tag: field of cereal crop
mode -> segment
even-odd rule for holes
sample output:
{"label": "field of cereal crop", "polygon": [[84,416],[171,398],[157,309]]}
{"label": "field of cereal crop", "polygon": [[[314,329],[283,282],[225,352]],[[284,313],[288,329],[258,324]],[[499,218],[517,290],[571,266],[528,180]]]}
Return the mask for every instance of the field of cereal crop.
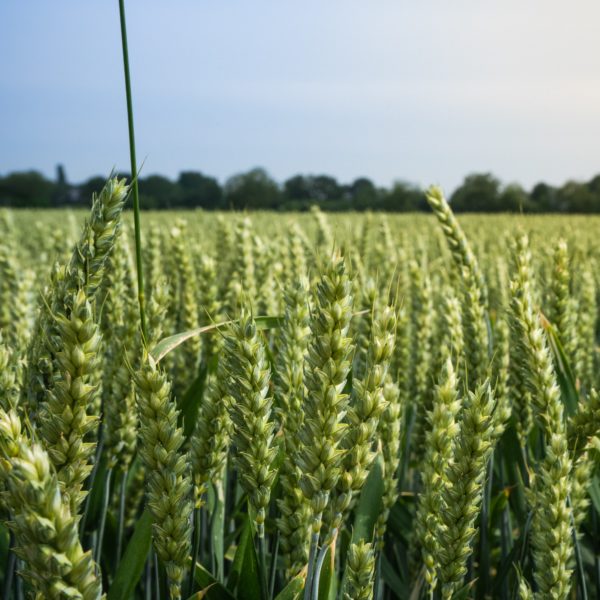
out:
{"label": "field of cereal crop", "polygon": [[113,179],[95,201],[91,213],[5,211],[0,213],[0,462],[2,516],[0,551],[3,598],[178,598],[352,598],[596,598],[600,593],[598,452],[600,448],[600,409],[597,347],[600,251],[596,234],[599,217],[462,216],[457,223],[439,189],[428,192],[434,215],[223,213],[144,213],[143,240],[145,336],[141,333],[132,221],[122,209],[127,187]]}

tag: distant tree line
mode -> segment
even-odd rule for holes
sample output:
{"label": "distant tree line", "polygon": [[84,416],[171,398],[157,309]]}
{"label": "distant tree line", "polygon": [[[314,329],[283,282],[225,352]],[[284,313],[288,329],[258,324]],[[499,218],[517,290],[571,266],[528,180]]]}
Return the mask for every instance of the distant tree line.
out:
{"label": "distant tree line", "polygon": [[[142,206],[147,209],[261,210],[304,211],[315,205],[329,211],[365,210],[395,212],[428,211],[422,188],[403,182],[397,182],[388,188],[376,186],[370,179],[363,177],[355,179],[352,183],[341,183],[329,175],[295,175],[280,184],[271,178],[264,169],[257,168],[232,176],[222,185],[214,178],[195,171],[183,171],[175,181],[157,174],[139,178],[139,189]],[[456,212],[517,212],[600,213],[600,174],[587,182],[570,181],[558,188],[540,182],[528,192],[517,184],[504,185],[490,173],[470,174],[449,198]],[[93,193],[99,192],[105,181],[105,177],[95,176],[79,184],[68,183],[63,166],[59,166],[54,181],[35,171],[15,172],[0,177],[0,206],[26,208],[88,207]]]}

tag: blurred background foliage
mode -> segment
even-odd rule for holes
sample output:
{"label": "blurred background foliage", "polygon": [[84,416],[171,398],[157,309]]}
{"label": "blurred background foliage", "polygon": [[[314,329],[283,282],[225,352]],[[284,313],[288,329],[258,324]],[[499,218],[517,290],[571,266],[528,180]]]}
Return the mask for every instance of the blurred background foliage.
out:
{"label": "blurred background foliage", "polygon": [[[335,177],[324,174],[316,175],[296,174],[282,183],[276,182],[263,168],[254,168],[249,171],[233,175],[222,184],[215,178],[197,171],[182,171],[175,180],[156,174],[141,177],[138,184],[143,208],[159,210],[179,209],[304,211],[315,205],[326,211],[366,211],[415,212],[428,210],[423,190],[409,182],[397,181],[387,188],[378,186],[367,177],[360,177],[349,183],[339,182]],[[569,181],[558,188],[541,182],[528,191],[516,183],[504,184],[491,173],[475,173],[467,176],[451,196],[450,201],[454,212],[576,213],[581,214],[600,213],[600,174],[586,182]],[[0,177],[0,207],[32,208],[89,207],[93,193],[99,192],[107,179],[103,176],[94,176],[80,183],[69,183],[64,167],[59,165],[53,180],[36,171],[13,172]],[[130,178],[126,172],[117,175]]]}

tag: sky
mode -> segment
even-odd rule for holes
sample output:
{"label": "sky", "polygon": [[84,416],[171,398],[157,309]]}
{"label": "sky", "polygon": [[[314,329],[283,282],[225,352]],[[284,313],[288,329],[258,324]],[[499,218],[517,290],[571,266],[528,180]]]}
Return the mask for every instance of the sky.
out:
{"label": "sky", "polygon": [[[600,5],[597,1],[505,0],[494,2],[423,0],[419,1],[291,0],[126,0],[138,160],[143,163],[142,175],[160,173],[174,178],[180,170],[196,169],[224,181],[230,175],[261,165],[279,182],[297,173],[328,173],[346,182],[363,175],[386,187],[397,179],[423,185],[437,183],[452,191],[469,172],[492,172],[506,182],[519,182],[528,188],[540,180],[553,184],[588,179],[600,171]],[[53,177],[57,163],[64,163],[69,180],[77,182],[93,175],[107,175],[113,169],[128,170],[128,141],[117,0],[0,0],[0,174],[33,168]]]}

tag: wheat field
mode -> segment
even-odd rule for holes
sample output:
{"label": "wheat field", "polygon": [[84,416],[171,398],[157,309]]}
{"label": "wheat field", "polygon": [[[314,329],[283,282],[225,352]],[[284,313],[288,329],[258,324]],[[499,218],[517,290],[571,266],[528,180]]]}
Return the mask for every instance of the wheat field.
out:
{"label": "wheat field", "polygon": [[224,213],[144,213],[141,248],[145,281],[138,291],[131,214],[122,211],[129,188],[113,178],[94,201],[91,213],[0,211],[0,570],[3,599],[195,599],[261,600],[516,598],[587,600],[600,597],[600,485],[597,470],[600,444],[600,358],[597,351],[600,260],[597,217],[462,216],[457,222],[439,188],[427,192],[433,215]]}

